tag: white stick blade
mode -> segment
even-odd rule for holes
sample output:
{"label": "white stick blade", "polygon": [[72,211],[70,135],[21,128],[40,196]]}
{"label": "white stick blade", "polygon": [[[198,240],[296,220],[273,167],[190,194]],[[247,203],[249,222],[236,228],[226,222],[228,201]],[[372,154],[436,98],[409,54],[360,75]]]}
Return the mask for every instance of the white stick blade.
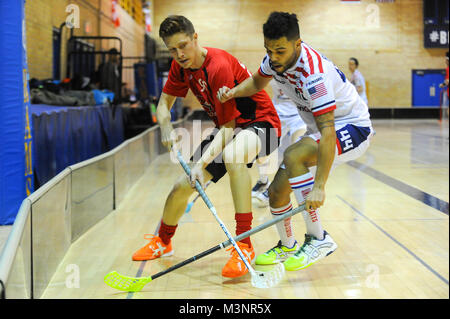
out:
{"label": "white stick blade", "polygon": [[251,281],[253,286],[257,288],[270,288],[275,286],[279,284],[279,283],[283,278],[285,273],[285,269],[283,264],[277,264],[274,268],[269,271],[264,272],[260,271],[255,271],[255,273],[252,277]]}

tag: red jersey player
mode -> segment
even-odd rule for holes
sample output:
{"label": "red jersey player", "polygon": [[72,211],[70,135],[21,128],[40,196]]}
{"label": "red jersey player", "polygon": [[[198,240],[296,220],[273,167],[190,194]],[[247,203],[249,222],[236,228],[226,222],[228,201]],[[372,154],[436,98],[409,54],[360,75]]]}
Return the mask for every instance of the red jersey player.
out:
{"label": "red jersey player", "polygon": [[[270,98],[264,90],[249,97],[230,100],[222,104],[216,96],[218,89],[224,86],[234,87],[251,76],[247,68],[234,57],[223,50],[199,46],[198,37],[191,22],[183,16],[170,16],[161,23],[159,34],[165,43],[173,59],[168,79],[163,89],[157,109],[157,118],[161,131],[162,143],[170,149],[174,142],[169,111],[177,97],[185,97],[190,88],[217,127],[216,133],[203,141],[191,160],[199,159],[191,169],[191,174],[188,180],[183,174],[176,182],[166,200],[161,224],[158,236],[144,236],[151,241],[133,255],[133,260],[149,260],[173,254],[171,240],[197,180],[203,185],[210,180],[216,182],[228,172],[230,179],[230,186],[235,210],[236,230],[237,235],[251,229],[252,216],[251,199],[251,181],[248,170],[256,156],[266,156],[278,147],[281,126],[278,116]],[[236,251],[232,248],[231,257],[222,270],[223,277],[237,277],[243,275],[248,271]],[[251,242],[248,238],[237,243],[250,263],[255,255]]]}

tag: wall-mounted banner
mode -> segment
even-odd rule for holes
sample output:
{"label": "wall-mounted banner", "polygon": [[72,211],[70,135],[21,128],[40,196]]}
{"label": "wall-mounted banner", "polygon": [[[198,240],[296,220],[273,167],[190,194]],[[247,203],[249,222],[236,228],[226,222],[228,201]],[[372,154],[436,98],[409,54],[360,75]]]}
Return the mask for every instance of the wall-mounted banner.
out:
{"label": "wall-mounted banner", "polygon": [[118,8],[118,5],[117,0],[111,0],[111,6],[112,14],[111,19],[115,27],[119,27],[120,25],[120,20],[117,8]]}
{"label": "wall-mounted banner", "polygon": [[444,25],[424,25],[424,48],[448,48],[449,44],[449,27]]}

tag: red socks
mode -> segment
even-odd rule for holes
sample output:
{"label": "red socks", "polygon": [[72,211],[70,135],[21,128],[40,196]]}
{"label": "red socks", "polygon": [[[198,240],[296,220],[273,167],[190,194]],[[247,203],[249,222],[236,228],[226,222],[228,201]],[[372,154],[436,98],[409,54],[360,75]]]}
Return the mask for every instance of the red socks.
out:
{"label": "red socks", "polygon": [[[236,235],[239,235],[250,230],[251,229],[252,219],[253,217],[251,212],[247,213],[237,213],[235,214],[236,226]],[[248,237],[240,241],[246,244],[250,247],[252,247],[250,239],[250,237]]]}
{"label": "red socks", "polygon": [[165,245],[168,245],[175,232],[178,225],[172,226],[171,226],[164,224],[165,223],[161,221],[161,223],[159,231],[159,236]]}
{"label": "red socks", "polygon": [[[247,213],[235,213],[236,227],[236,235],[239,235],[250,230],[251,229],[252,219],[253,219],[252,212]],[[162,221],[159,231],[159,236],[165,245],[168,245],[175,232],[178,225],[173,226],[167,225]],[[246,244],[250,247],[252,247],[250,237],[248,237],[240,241]]]}

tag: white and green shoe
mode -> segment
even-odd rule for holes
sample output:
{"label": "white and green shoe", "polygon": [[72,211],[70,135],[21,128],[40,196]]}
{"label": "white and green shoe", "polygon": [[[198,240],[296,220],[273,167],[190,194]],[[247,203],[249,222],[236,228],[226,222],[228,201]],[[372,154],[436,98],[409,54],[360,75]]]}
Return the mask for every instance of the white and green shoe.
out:
{"label": "white and green shoe", "polygon": [[285,269],[289,271],[293,271],[307,268],[316,262],[332,253],[337,249],[337,245],[328,233],[324,230],[324,238],[321,240],[319,240],[315,237],[311,235],[306,234],[304,243],[297,252],[287,259],[284,262]]}
{"label": "white and green shoe", "polygon": [[294,254],[299,248],[297,241],[296,240],[292,248],[289,248],[283,245],[280,240],[277,245],[269,250],[265,253],[261,254],[256,258],[255,263],[257,265],[269,265],[276,264],[282,262]]}

